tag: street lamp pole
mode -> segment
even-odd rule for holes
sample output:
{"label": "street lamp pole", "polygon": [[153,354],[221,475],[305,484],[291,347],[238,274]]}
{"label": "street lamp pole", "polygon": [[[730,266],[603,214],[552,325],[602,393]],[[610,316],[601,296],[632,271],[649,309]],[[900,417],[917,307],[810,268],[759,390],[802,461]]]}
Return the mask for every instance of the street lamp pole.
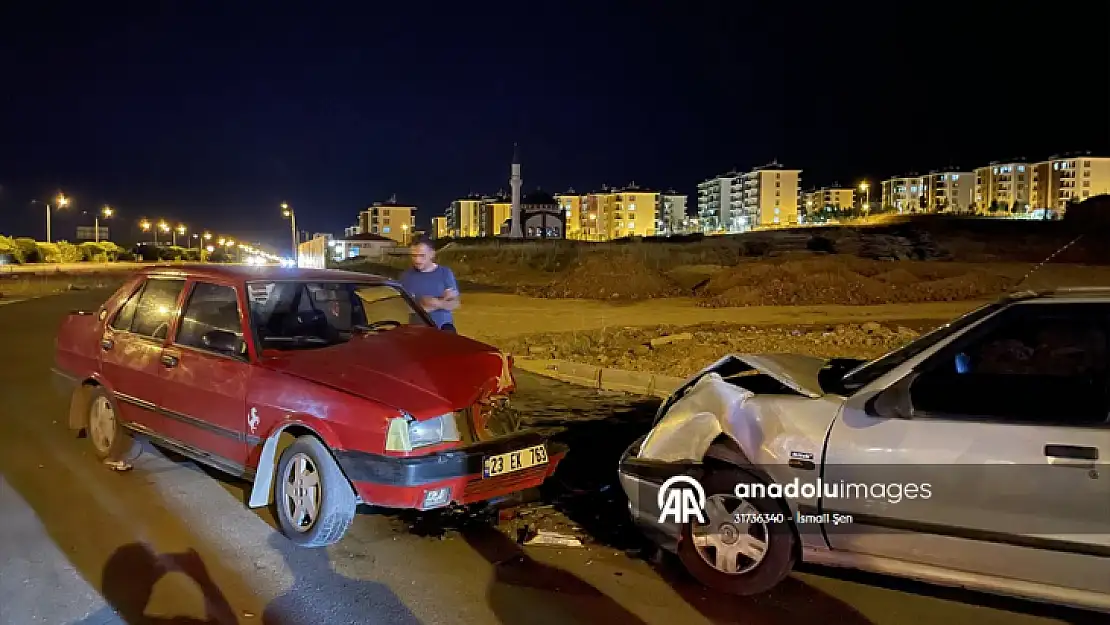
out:
{"label": "street lamp pole", "polygon": [[294,262],[299,264],[299,237],[298,237],[294,210],[289,207],[288,203],[283,202],[281,205],[283,212],[283,216],[290,218],[292,241],[292,258]]}
{"label": "street lamp pole", "polygon": [[99,220],[102,213],[105,218],[110,218],[113,214],[113,209],[109,206],[104,206],[101,211],[94,214],[94,241],[98,244],[100,240],[99,237]]}
{"label": "street lamp pole", "polygon": [[[48,243],[52,242],[51,223],[51,204],[48,202],[41,202],[45,205],[46,229],[46,242]],[[69,199],[63,194],[59,193],[56,199],[57,208],[63,208],[69,204]],[[38,200],[33,200],[32,203],[38,202]]]}

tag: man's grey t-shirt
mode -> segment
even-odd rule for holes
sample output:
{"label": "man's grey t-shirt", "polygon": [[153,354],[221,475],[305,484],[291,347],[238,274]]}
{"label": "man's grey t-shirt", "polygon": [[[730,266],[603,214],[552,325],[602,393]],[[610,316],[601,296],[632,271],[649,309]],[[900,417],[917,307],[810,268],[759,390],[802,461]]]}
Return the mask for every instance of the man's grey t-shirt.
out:
{"label": "man's grey t-shirt", "polygon": [[[458,291],[458,286],[452,271],[441,265],[437,265],[435,269],[425,272],[419,271],[414,268],[409,268],[402,274],[400,281],[404,289],[413,296],[419,306],[419,300],[424,297],[442,297],[445,290],[450,289]],[[452,311],[440,309],[428,312],[438,328],[448,323],[453,323]]]}

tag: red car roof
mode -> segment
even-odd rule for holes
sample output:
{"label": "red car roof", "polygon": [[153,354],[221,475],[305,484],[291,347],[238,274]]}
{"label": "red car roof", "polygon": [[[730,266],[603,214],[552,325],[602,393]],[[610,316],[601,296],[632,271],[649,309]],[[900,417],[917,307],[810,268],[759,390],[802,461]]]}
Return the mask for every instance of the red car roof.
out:
{"label": "red car roof", "polygon": [[172,275],[188,277],[238,281],[269,280],[300,280],[325,282],[330,281],[353,281],[371,283],[390,283],[389,279],[380,275],[329,269],[308,269],[267,266],[228,265],[199,263],[177,263],[147,267],[139,272],[145,275]]}

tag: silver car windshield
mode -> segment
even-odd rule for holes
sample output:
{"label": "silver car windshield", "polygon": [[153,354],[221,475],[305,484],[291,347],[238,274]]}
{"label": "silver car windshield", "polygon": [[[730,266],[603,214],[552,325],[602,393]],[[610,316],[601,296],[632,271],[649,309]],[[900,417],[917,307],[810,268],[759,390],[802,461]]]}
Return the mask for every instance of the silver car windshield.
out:
{"label": "silver car windshield", "polygon": [[274,281],[255,281],[246,283],[253,327],[264,349],[297,349],[325,347],[345,342],[359,333],[386,331],[404,325],[428,326],[429,322],[400,290],[390,285],[375,285],[350,282]]}
{"label": "silver car windshield", "polygon": [[1001,309],[1005,304],[1001,302],[995,302],[974,310],[923,335],[910,343],[869,362],[863,364],[844,375],[841,381],[841,386],[848,391],[854,391],[861,388],[954,334]]}

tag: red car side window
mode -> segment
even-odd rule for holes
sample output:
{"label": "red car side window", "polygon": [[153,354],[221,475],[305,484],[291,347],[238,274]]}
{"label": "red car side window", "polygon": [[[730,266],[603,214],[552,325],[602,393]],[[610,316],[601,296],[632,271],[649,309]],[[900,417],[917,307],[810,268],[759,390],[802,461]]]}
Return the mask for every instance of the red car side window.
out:
{"label": "red car side window", "polygon": [[129,331],[131,327],[139,300],[146,282],[144,281],[136,288],[125,304],[119,310],[110,325],[113,329],[121,331]]}
{"label": "red car side window", "polygon": [[132,325],[132,333],[163,340],[167,335],[170,324],[176,312],[177,300],[185,284],[183,279],[159,279],[148,280],[139,299]]}

